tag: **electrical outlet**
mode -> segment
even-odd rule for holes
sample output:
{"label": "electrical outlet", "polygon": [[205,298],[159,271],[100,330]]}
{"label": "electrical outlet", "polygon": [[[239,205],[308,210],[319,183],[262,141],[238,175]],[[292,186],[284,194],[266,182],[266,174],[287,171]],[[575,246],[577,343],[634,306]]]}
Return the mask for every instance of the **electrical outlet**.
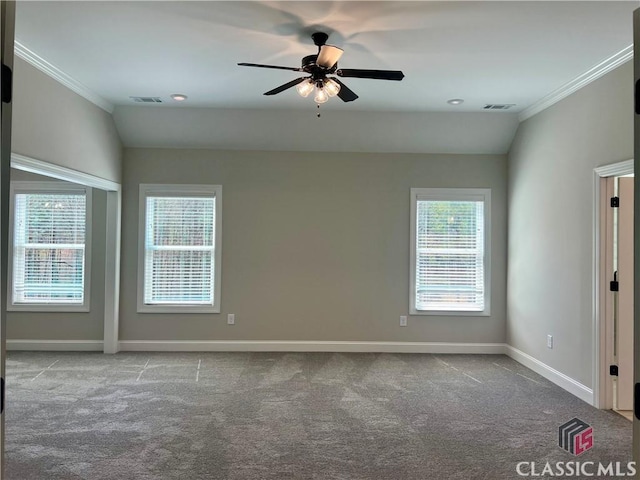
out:
{"label": "electrical outlet", "polygon": [[407,325],[407,316],[400,316],[400,326],[402,327],[406,327]]}
{"label": "electrical outlet", "polygon": [[547,347],[550,349],[554,348],[553,347],[553,336],[551,335],[547,335]]}
{"label": "electrical outlet", "polygon": [[227,319],[228,326],[229,325],[234,325],[235,323],[235,314],[228,314]]}

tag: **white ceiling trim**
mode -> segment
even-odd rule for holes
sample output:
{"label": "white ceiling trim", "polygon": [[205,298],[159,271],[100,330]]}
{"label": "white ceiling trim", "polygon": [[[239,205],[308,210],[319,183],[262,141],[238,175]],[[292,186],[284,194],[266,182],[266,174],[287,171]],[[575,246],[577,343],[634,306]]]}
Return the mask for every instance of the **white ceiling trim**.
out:
{"label": "white ceiling trim", "polygon": [[113,113],[114,105],[79,82],[26,47],[17,40],[15,42],[15,54],[19,57],[71,90],[88,100],[109,113]]}
{"label": "white ceiling trim", "polygon": [[120,191],[120,184],[106,179],[82,172],[58,165],[29,157],[15,153],[11,153],[11,167],[15,169],[46,176],[69,182],[83,185],[108,191]]}
{"label": "white ceiling trim", "polygon": [[591,69],[562,86],[539,100],[519,113],[518,117],[521,122],[533,116],[549,107],[601,77],[633,58],[633,44],[608,58]]}

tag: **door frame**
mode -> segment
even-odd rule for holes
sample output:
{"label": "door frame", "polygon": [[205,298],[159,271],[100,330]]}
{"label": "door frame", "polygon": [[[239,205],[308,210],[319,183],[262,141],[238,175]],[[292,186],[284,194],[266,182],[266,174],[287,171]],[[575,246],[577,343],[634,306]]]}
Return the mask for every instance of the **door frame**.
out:
{"label": "door frame", "polygon": [[592,301],[593,337],[593,377],[592,381],[593,389],[593,405],[598,409],[613,409],[613,383],[609,381],[609,366],[613,360],[608,352],[613,338],[607,327],[605,319],[605,298],[608,275],[603,266],[606,252],[603,240],[603,231],[606,231],[606,220],[604,208],[606,208],[605,187],[606,178],[634,174],[634,159],[624,161],[599,167],[594,169],[593,178],[594,193],[593,198],[593,245],[592,286],[593,290]]}
{"label": "door frame", "polygon": [[[10,181],[11,134],[12,128],[12,91],[8,97],[2,100],[0,110],[0,247],[0,383],[0,395],[2,399],[2,406],[5,407],[6,400],[4,388],[5,374],[6,340],[6,284],[7,278],[9,209],[8,205]],[[16,6],[14,1],[7,0],[0,2],[0,34],[1,44],[0,59],[3,67],[13,71],[14,55],[15,12]],[[0,408],[0,480],[4,477],[5,408]],[[12,83],[10,76],[10,90],[13,90]]]}

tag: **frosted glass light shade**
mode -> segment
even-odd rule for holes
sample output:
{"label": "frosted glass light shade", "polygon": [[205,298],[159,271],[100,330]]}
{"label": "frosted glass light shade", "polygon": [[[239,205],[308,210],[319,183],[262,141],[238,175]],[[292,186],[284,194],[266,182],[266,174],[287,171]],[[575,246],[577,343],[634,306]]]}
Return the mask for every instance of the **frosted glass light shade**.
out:
{"label": "frosted glass light shade", "polygon": [[310,79],[308,80],[303,82],[297,85],[296,87],[298,94],[302,96],[302,97],[306,97],[313,91],[315,86],[312,80]]}
{"label": "frosted glass light shade", "polygon": [[343,54],[343,50],[341,48],[331,45],[324,45],[320,47],[320,51],[318,56],[316,60],[317,65],[326,69],[329,69],[335,65]]}
{"label": "frosted glass light shade", "polygon": [[339,93],[341,86],[335,80],[331,79],[327,79],[324,84],[324,88],[329,96],[329,97],[333,97],[337,95]]}
{"label": "frosted glass light shade", "polygon": [[321,104],[327,102],[329,98],[329,96],[325,88],[321,87],[316,87],[316,96],[315,94],[314,100],[317,104]]}

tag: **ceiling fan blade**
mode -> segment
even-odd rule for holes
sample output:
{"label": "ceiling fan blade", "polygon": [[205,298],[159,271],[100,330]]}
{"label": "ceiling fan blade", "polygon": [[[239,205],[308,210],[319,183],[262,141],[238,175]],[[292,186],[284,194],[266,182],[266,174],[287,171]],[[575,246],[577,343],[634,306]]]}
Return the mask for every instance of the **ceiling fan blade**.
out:
{"label": "ceiling fan blade", "polygon": [[294,80],[280,86],[276,88],[265,93],[263,94],[268,96],[277,94],[290,88],[308,79],[310,77],[301,77],[299,78]]}
{"label": "ceiling fan blade", "polygon": [[243,66],[256,67],[262,68],[277,69],[293,71],[304,71],[300,68],[288,67],[281,66],[267,65],[262,64],[246,63],[238,63],[239,66]]}
{"label": "ceiling fan blade", "polygon": [[394,80],[399,81],[403,79],[404,75],[402,71],[382,70],[347,69],[338,69],[336,72],[337,75],[342,77],[361,78],[388,80]]}
{"label": "ceiling fan blade", "polygon": [[318,56],[316,60],[316,65],[324,68],[329,69],[335,65],[343,54],[343,50],[341,48],[331,45],[322,45],[319,52]]}
{"label": "ceiling fan blade", "polygon": [[337,78],[332,78],[332,80],[339,84],[341,88],[340,89],[337,95],[340,98],[345,102],[350,102],[355,100],[360,97],[356,94]]}

